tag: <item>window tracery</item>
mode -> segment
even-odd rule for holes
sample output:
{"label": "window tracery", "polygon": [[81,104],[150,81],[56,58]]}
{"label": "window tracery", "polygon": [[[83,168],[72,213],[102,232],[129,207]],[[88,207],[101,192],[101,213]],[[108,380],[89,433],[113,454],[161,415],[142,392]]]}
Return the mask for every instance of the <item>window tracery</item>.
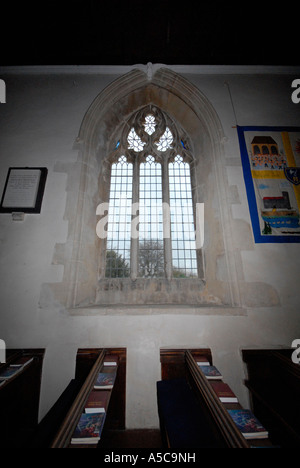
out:
{"label": "window tracery", "polygon": [[[111,180],[106,262],[106,277],[157,278],[161,277],[172,278],[186,278],[197,277],[197,258],[195,238],[195,226],[190,163],[194,160],[189,150],[188,139],[182,130],[164,113],[156,107],[150,106],[137,112],[124,127],[122,134],[112,154]],[[137,234],[133,236],[129,226],[130,222],[138,212]],[[138,203],[138,210],[130,211],[129,204],[133,207]],[[136,242],[132,241],[133,238],[137,238]]]}

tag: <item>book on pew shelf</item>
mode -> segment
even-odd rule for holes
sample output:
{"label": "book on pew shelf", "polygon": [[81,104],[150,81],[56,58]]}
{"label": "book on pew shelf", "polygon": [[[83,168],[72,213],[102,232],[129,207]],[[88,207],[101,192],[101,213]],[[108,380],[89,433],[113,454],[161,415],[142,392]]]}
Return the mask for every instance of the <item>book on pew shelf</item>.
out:
{"label": "book on pew shelf", "polygon": [[236,396],[229,386],[229,385],[224,382],[220,381],[211,381],[210,384],[222,403],[238,403],[238,400]]}
{"label": "book on pew shelf", "polygon": [[117,367],[118,365],[119,360],[118,356],[116,356],[112,354],[107,354],[104,359],[103,366],[106,367]]}
{"label": "book on pew shelf", "polygon": [[210,363],[206,357],[196,357],[196,361],[198,366],[210,366]]}
{"label": "book on pew shelf", "polygon": [[113,361],[105,361],[103,364],[104,367],[115,367],[117,366],[117,362]]}
{"label": "book on pew shelf", "polygon": [[18,358],[17,362],[11,364],[5,369],[0,373],[0,381],[4,381],[8,380],[13,377],[21,371],[28,365],[32,362],[34,358],[27,357],[23,357],[19,359]]}
{"label": "book on pew shelf", "polygon": [[116,375],[116,373],[99,373],[95,383],[94,385],[94,389],[104,389],[109,390],[107,389],[112,389],[115,381]]}
{"label": "book on pew shelf", "polygon": [[223,378],[221,374],[218,369],[214,366],[200,365],[200,368],[208,380],[220,380]]}
{"label": "book on pew shelf", "polygon": [[17,365],[13,366],[10,366],[3,370],[0,375],[0,381],[5,380],[3,381],[8,380],[10,379],[20,372],[23,368],[23,366],[21,365]]}
{"label": "book on pew shelf", "polygon": [[17,367],[22,366],[24,368],[31,363],[34,359],[33,357],[27,357],[25,356],[17,360],[17,362],[10,365],[10,367]]}
{"label": "book on pew shelf", "polygon": [[116,367],[118,364],[118,358],[114,356],[110,355],[106,356],[104,361],[103,363],[104,367]]}
{"label": "book on pew shelf", "polygon": [[74,432],[71,440],[71,444],[96,444],[99,442],[105,419],[105,413],[98,414],[100,413],[95,414],[91,413],[92,414],[87,414],[83,413],[81,416],[76,428]]}
{"label": "book on pew shelf", "polygon": [[250,410],[242,409],[235,410],[227,410],[238,428],[246,439],[260,439],[268,437],[268,432],[263,426],[260,422]]}
{"label": "book on pew shelf", "polygon": [[106,410],[108,406],[108,401],[111,393],[112,392],[103,390],[103,391],[96,390],[92,390],[88,398],[87,402],[85,406],[85,413],[105,413]]}

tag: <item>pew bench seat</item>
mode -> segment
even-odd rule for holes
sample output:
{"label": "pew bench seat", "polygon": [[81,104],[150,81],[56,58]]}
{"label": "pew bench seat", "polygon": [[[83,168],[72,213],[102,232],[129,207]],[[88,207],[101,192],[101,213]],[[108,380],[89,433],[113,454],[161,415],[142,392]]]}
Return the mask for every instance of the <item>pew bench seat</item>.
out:
{"label": "pew bench seat", "polygon": [[215,448],[220,447],[220,442],[214,433],[205,413],[190,386],[185,378],[165,380],[157,382],[157,395],[158,411],[163,442],[165,446],[172,449],[187,448]]}

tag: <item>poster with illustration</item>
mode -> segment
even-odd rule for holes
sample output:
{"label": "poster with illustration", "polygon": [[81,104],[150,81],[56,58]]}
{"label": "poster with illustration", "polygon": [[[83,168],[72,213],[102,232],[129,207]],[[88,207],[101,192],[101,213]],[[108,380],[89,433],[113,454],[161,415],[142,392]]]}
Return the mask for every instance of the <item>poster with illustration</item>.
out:
{"label": "poster with illustration", "polygon": [[238,132],[244,176],[255,242],[259,243],[268,242],[300,242],[300,127],[242,127],[238,126]]}

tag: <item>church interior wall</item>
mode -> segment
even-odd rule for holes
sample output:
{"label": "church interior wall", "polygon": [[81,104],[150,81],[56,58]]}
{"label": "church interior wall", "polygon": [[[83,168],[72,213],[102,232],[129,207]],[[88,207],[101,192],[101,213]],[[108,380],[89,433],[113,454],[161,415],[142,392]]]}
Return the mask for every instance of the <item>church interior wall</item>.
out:
{"label": "church interior wall", "polygon": [[[126,422],[128,428],[158,428],[156,400],[156,381],[160,379],[160,365],[159,352],[160,348],[211,347],[215,365],[221,369],[225,379],[237,395],[243,406],[249,406],[248,392],[242,382],[246,377],[240,350],[247,348],[289,347],[294,339],[300,338],[299,294],[300,257],[298,243],[254,244],[237,134],[236,125],[283,126],[300,126],[299,107],[291,101],[291,84],[298,71],[252,70],[200,69],[186,67],[181,69],[180,75],[200,91],[211,104],[220,121],[223,133],[221,158],[227,198],[221,201],[216,210],[226,209],[230,216],[222,222],[234,234],[230,240],[230,260],[234,257],[235,272],[238,284],[239,303],[221,307],[157,307],[135,308],[116,306],[103,308],[99,311],[96,307],[71,310],[56,292],[65,280],[67,266],[62,264],[61,257],[71,258],[75,239],[71,241],[77,217],[71,195],[77,198],[82,166],[78,165],[80,151],[75,143],[85,114],[96,97],[123,74],[117,67],[104,71],[57,69],[48,71],[13,69],[0,74],[6,84],[6,104],[0,104],[0,186],[3,191],[9,167],[48,167],[48,174],[41,215],[25,215],[25,221],[13,221],[11,215],[0,214],[0,295],[1,299],[0,336],[9,348],[46,348],[42,381],[40,419],[44,416],[74,376],[76,352],[78,348],[101,347],[127,347],[127,395]],[[215,271],[216,280],[225,282],[228,270],[221,256]]]}

